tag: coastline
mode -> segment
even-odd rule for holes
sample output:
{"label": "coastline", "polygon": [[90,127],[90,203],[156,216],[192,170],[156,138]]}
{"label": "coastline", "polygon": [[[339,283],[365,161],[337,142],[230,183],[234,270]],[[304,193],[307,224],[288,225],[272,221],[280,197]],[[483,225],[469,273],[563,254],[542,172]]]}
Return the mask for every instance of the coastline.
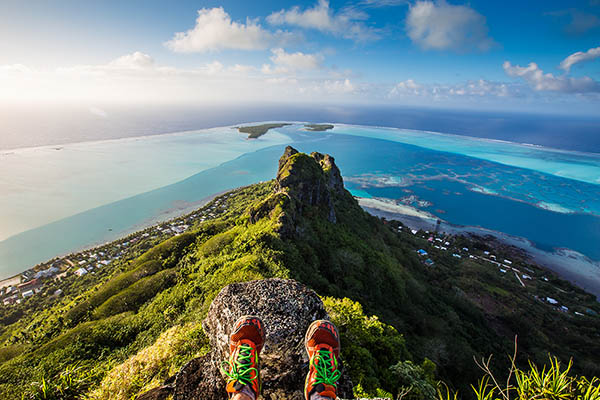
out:
{"label": "coastline", "polygon": [[[529,254],[539,260],[543,260],[543,264],[550,265],[563,276],[567,276],[569,281],[576,282],[581,286],[587,289],[589,283],[584,273],[573,273],[567,269],[564,265],[571,265],[576,262],[584,266],[590,263],[579,255],[565,250],[559,251],[557,254],[544,252],[536,248],[529,242],[515,238],[511,238],[503,233],[486,230],[482,228],[470,227],[458,227],[444,222],[445,229],[449,231],[454,231],[462,233],[468,232],[482,235],[491,234],[502,238],[506,241],[511,241],[517,243],[519,247],[524,247],[529,249]],[[380,212],[386,212],[392,214],[399,214],[406,218],[412,219],[411,223],[416,226],[416,224],[431,224],[436,222],[438,218],[435,216],[413,208],[384,201],[380,199],[371,199],[363,198],[359,200],[361,206],[372,209],[376,209]],[[156,214],[152,218],[145,220],[139,220],[134,224],[127,227],[121,226],[119,230],[113,225],[107,225],[108,228],[113,228],[120,235],[125,235],[156,223],[172,218],[180,213],[184,213],[202,205],[202,201],[210,201],[203,199],[204,200],[191,202],[182,201],[169,204],[170,208],[164,207],[160,214]],[[198,131],[192,131],[164,134],[172,136],[192,134],[198,132],[205,133],[209,133],[213,130],[218,130],[223,128],[211,128]],[[160,135],[147,136],[128,138],[116,139],[108,140],[111,142],[124,141],[128,142],[131,141],[150,139]],[[106,238],[94,242],[90,242],[84,247],[80,247],[79,250],[90,248],[106,242]],[[547,206],[543,208],[540,204],[534,205],[538,208],[555,211],[551,209],[552,203],[542,203]],[[592,270],[589,272],[593,274],[593,279],[600,283],[600,278],[596,275],[598,271]],[[600,288],[596,288],[594,284],[593,293],[600,293]],[[445,134],[439,134],[451,137],[457,137],[461,135]],[[475,140],[478,138],[464,137],[464,140]],[[109,240],[113,240],[116,237],[111,234]],[[345,125],[351,127],[356,127],[359,125]],[[583,268],[577,268],[584,271],[588,267]],[[596,265],[596,270],[600,269],[600,266]],[[208,189],[204,194],[210,193]],[[39,241],[42,242],[44,238],[40,238]],[[144,192],[144,196],[150,192]],[[217,196],[220,192],[211,196]],[[519,143],[509,142],[517,145]],[[235,128],[233,125],[228,128]],[[418,132],[428,132],[426,131],[415,131]]]}
{"label": "coastline", "polygon": [[[455,235],[467,235],[482,238],[491,236],[500,243],[517,248],[524,253],[526,259],[542,268],[555,273],[560,277],[594,295],[600,300],[600,263],[595,262],[580,254],[569,249],[559,249],[555,252],[551,253],[538,249],[527,239],[508,235],[504,233],[478,227],[454,225],[440,219],[438,230]],[[378,207],[378,202],[364,201],[369,199],[355,197],[363,209],[372,215],[392,220],[398,220],[412,229],[435,231],[437,218],[420,215],[424,213],[412,207],[403,205],[393,205],[385,206],[386,202],[378,201],[384,205]]]}
{"label": "coastline", "polygon": [[58,258],[58,259],[66,257],[71,254],[75,254],[83,252],[117,241],[121,240],[126,237],[143,231],[149,228],[163,224],[171,220],[179,218],[196,210],[203,207],[216,198],[226,193],[242,188],[244,186],[222,191],[221,191],[206,197],[196,202],[186,203],[182,206],[175,206],[167,210],[162,213],[135,225],[128,229],[115,233],[115,237],[107,241],[99,241],[76,249],[67,253],[56,254],[53,258],[41,262],[15,274],[2,278],[0,274],[0,283],[16,280],[26,272],[35,268],[53,259]]}

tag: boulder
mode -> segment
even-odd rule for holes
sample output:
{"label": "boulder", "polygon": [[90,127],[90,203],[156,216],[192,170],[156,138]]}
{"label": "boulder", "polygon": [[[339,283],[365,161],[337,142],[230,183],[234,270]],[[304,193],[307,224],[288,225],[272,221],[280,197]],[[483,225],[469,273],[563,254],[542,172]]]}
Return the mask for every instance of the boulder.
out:
{"label": "boulder", "polygon": [[[327,319],[328,315],[321,300],[315,292],[295,280],[275,279],[268,279],[228,285],[215,298],[203,323],[203,327],[210,340],[212,351],[205,356],[191,361],[184,365],[176,376],[173,395],[175,400],[209,400],[226,399],[225,382],[220,373],[219,368],[221,361],[228,358],[228,339],[232,326],[239,317],[250,314],[259,316],[264,322],[266,333],[265,345],[261,354],[261,375],[263,383],[262,398],[270,400],[280,399],[297,400],[304,400],[303,391],[304,380],[308,369],[308,359],[303,342],[306,330],[312,321],[319,319]],[[343,398],[349,398],[352,394],[352,385],[342,368],[342,376],[338,385],[338,395]]]}

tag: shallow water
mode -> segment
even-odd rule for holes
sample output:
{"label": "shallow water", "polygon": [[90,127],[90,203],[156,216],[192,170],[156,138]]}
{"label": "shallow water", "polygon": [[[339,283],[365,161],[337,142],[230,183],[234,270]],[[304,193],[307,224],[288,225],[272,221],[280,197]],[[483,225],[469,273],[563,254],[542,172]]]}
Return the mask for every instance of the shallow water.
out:
{"label": "shallow water", "polygon": [[[288,143],[305,152],[319,151],[333,155],[344,175],[347,188],[362,196],[386,197],[419,208],[453,224],[479,226],[527,238],[538,248],[549,251],[560,248],[570,248],[594,260],[600,260],[600,185],[594,183],[600,176],[600,164],[596,155],[431,133],[345,126],[339,126],[332,132],[306,132],[297,125],[270,132],[257,141],[246,140],[229,127],[173,135],[64,146],[62,150],[45,150],[26,154],[31,164],[10,164],[14,170],[21,166],[21,185],[17,184],[6,196],[2,195],[2,212],[18,224],[29,209],[38,207],[45,212],[34,213],[26,222],[34,227],[0,242],[0,277],[9,276],[55,256],[114,239],[159,219],[170,217],[194,207],[201,200],[215,193],[275,177],[278,159]],[[0,168],[0,188],[11,174]],[[31,179],[39,179],[39,185],[27,185]],[[8,162],[11,156],[5,156],[0,162]],[[20,198],[30,199],[20,205]],[[50,160],[53,168],[44,167]]]}
{"label": "shallow water", "polygon": [[233,128],[220,128],[164,135],[21,149],[0,152],[0,240],[30,229],[100,206],[168,185],[252,151],[277,144],[289,142],[289,137],[274,132],[257,140],[249,140]]}

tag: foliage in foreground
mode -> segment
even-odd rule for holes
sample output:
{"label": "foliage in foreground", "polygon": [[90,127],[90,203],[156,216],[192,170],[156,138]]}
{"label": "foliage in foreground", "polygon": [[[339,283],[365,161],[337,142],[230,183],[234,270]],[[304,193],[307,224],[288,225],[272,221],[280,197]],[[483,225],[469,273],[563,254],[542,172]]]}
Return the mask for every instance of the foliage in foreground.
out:
{"label": "foliage in foreground", "polygon": [[[589,379],[583,376],[578,376],[571,373],[573,363],[571,359],[564,367],[556,357],[549,357],[549,363],[541,367],[529,361],[529,368],[523,369],[517,368],[514,364],[515,356],[511,359],[512,365],[506,381],[499,379],[490,369],[491,357],[478,363],[485,373],[484,377],[478,381],[477,386],[472,386],[473,393],[476,400],[535,400],[539,399],[558,400],[600,400],[600,379],[596,377]],[[455,400],[459,398],[458,393],[451,393],[447,386],[442,384],[443,389],[437,391],[439,400]]]}
{"label": "foliage in foreground", "polygon": [[81,394],[86,392],[89,387],[94,383],[97,374],[78,363],[69,366],[58,375],[48,380],[43,378],[38,382],[33,382],[30,388],[23,393],[22,400],[65,400],[78,399]]}

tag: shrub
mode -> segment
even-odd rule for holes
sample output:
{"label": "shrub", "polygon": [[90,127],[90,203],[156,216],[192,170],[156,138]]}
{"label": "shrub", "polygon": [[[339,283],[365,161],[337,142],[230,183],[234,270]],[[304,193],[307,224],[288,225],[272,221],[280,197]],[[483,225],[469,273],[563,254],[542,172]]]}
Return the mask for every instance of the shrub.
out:
{"label": "shrub", "polygon": [[375,316],[365,316],[361,304],[347,298],[341,299],[327,297],[323,301],[332,321],[336,324],[340,333],[343,366],[348,369],[353,382],[361,385],[362,390],[367,393],[377,394],[377,389],[382,389],[387,392],[397,392],[400,386],[390,367],[405,359],[410,357],[401,334],[391,326],[383,323]]}
{"label": "shrub", "polygon": [[[436,383],[431,369],[427,373],[426,368],[431,367],[432,362],[426,358],[422,366],[417,365],[410,361],[399,362],[395,365],[391,367],[391,371],[396,379],[397,393],[403,391],[406,393],[404,398],[418,400],[436,400]],[[435,364],[432,369],[435,370]]]}

